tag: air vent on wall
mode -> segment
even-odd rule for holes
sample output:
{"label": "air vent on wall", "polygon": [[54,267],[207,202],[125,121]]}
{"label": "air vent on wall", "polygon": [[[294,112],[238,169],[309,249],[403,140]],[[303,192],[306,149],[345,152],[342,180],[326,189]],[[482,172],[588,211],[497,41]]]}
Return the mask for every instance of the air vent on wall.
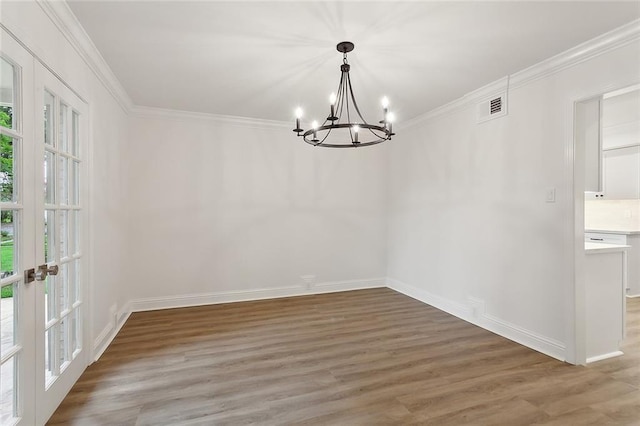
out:
{"label": "air vent on wall", "polygon": [[481,123],[486,121],[504,116],[507,114],[506,93],[504,93],[497,95],[493,96],[482,101],[477,104],[477,122]]}
{"label": "air vent on wall", "polygon": [[490,102],[490,107],[491,111],[490,112],[492,115],[502,111],[502,100],[499,96],[498,98],[492,99]]}

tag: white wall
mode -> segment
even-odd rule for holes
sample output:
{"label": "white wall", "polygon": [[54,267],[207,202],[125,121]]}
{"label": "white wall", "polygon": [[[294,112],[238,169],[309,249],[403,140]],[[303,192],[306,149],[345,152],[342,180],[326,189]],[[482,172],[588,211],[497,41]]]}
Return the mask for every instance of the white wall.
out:
{"label": "white wall", "polygon": [[[386,273],[386,147],[379,146],[363,149],[337,149],[315,148],[299,140],[288,126],[231,122],[175,112],[158,113],[147,110],[132,117],[130,145],[127,155],[131,170],[130,191],[131,226],[129,231],[134,264],[127,280],[134,310],[226,300],[294,294],[305,290],[301,276],[314,274],[317,287],[312,291],[322,291],[322,284],[341,282],[330,289],[383,284]],[[218,297],[232,292],[228,299]]]}
{"label": "white wall", "polygon": [[[391,148],[389,177],[388,275],[395,287],[435,305],[562,359],[573,337],[567,324],[573,284],[573,230],[572,151],[572,101],[638,81],[640,43],[635,42],[548,76],[509,90],[508,116],[476,125],[475,103],[461,102],[458,107],[401,131]],[[556,203],[545,203],[546,190],[556,189]]]}
{"label": "white wall", "polygon": [[111,330],[114,326],[110,310],[112,305],[123,306],[127,300],[121,285],[125,280],[124,273],[127,256],[127,182],[123,160],[126,156],[128,124],[125,112],[39,5],[34,2],[1,2],[0,21],[45,63],[88,102],[90,113],[90,143],[93,159],[89,170],[92,189],[90,195],[90,229],[91,247],[88,256],[91,260],[92,279],[89,284],[93,293],[90,317],[93,338]]}

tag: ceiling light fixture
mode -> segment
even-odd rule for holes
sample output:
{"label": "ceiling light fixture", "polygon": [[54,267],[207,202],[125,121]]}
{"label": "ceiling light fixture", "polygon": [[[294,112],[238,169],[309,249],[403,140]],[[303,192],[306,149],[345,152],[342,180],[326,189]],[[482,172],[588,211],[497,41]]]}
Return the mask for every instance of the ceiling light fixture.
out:
{"label": "ceiling light fixture", "polygon": [[[337,92],[331,94],[329,98],[330,108],[330,114],[320,126],[317,121],[313,121],[309,130],[302,129],[300,121],[304,112],[298,107],[295,112],[296,118],[296,127],[292,130],[306,142],[312,145],[317,146],[336,148],[350,148],[377,144],[391,139],[394,134],[391,127],[394,120],[394,114],[389,111],[389,101],[387,97],[382,97],[383,118],[378,125],[367,123],[363,117],[356,102],[349,75],[350,67],[347,60],[347,53],[355,49],[353,42],[343,41],[336,46],[337,50],[343,54],[343,63],[341,67],[341,77]],[[330,136],[335,129],[337,135]]]}

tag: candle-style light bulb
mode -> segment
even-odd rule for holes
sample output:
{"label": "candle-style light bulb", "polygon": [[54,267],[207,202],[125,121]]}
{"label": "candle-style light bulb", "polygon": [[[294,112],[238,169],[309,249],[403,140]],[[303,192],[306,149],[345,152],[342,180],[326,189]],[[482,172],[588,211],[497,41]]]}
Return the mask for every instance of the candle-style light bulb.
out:
{"label": "candle-style light bulb", "polygon": [[330,106],[330,114],[328,118],[327,119],[332,122],[338,119],[335,116],[335,105],[337,98],[335,93],[331,93],[330,98],[329,96]]}
{"label": "candle-style light bulb", "polygon": [[316,141],[317,141],[317,133],[316,133],[318,126],[318,122],[314,120],[311,125],[311,126],[313,130],[313,140]]}
{"label": "candle-style light bulb", "polygon": [[390,123],[396,122],[395,121],[396,118],[394,113],[392,112],[388,112],[386,116],[386,121]]}
{"label": "candle-style light bulb", "polygon": [[302,130],[300,126],[300,120],[303,115],[303,111],[302,108],[298,107],[295,111],[296,121],[296,125],[293,131],[298,133],[298,136]]}
{"label": "candle-style light bulb", "polygon": [[353,139],[353,143],[359,143],[358,135],[360,128],[358,125],[354,125],[352,129],[353,129],[354,136]]}
{"label": "candle-style light bulb", "polygon": [[393,134],[392,127],[392,125],[396,118],[394,113],[392,112],[388,112],[386,115],[387,128],[388,128],[390,134]]}
{"label": "candle-style light bulb", "polygon": [[379,122],[382,123],[386,124],[387,115],[388,111],[389,103],[389,99],[385,96],[381,99],[381,103],[383,108],[383,120]]}

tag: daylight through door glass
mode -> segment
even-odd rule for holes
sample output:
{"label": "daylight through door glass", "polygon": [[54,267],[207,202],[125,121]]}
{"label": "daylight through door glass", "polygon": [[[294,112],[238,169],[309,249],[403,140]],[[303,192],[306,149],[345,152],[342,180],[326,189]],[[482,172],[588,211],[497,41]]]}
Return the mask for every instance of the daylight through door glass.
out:
{"label": "daylight through door glass", "polygon": [[44,243],[45,259],[49,267],[58,266],[58,275],[49,275],[46,280],[45,309],[45,363],[46,387],[50,386],[75,357],[81,348],[81,340],[79,336],[81,328],[80,319],[81,300],[78,269],[81,256],[79,244],[79,217],[81,210],[79,191],[81,162],[79,155],[79,114],[59,96],[52,92],[44,91],[44,142],[45,152],[43,165],[44,171],[43,193],[44,201]]}
{"label": "daylight through door glass", "polygon": [[22,141],[20,109],[16,103],[18,98],[17,87],[19,69],[6,58],[0,56],[0,424],[11,424],[20,414],[18,410],[19,391],[18,386],[20,380],[18,367],[22,359],[22,342],[18,333],[21,319],[20,312],[21,301],[22,267],[20,256],[20,239],[22,206],[20,193],[19,170]]}

